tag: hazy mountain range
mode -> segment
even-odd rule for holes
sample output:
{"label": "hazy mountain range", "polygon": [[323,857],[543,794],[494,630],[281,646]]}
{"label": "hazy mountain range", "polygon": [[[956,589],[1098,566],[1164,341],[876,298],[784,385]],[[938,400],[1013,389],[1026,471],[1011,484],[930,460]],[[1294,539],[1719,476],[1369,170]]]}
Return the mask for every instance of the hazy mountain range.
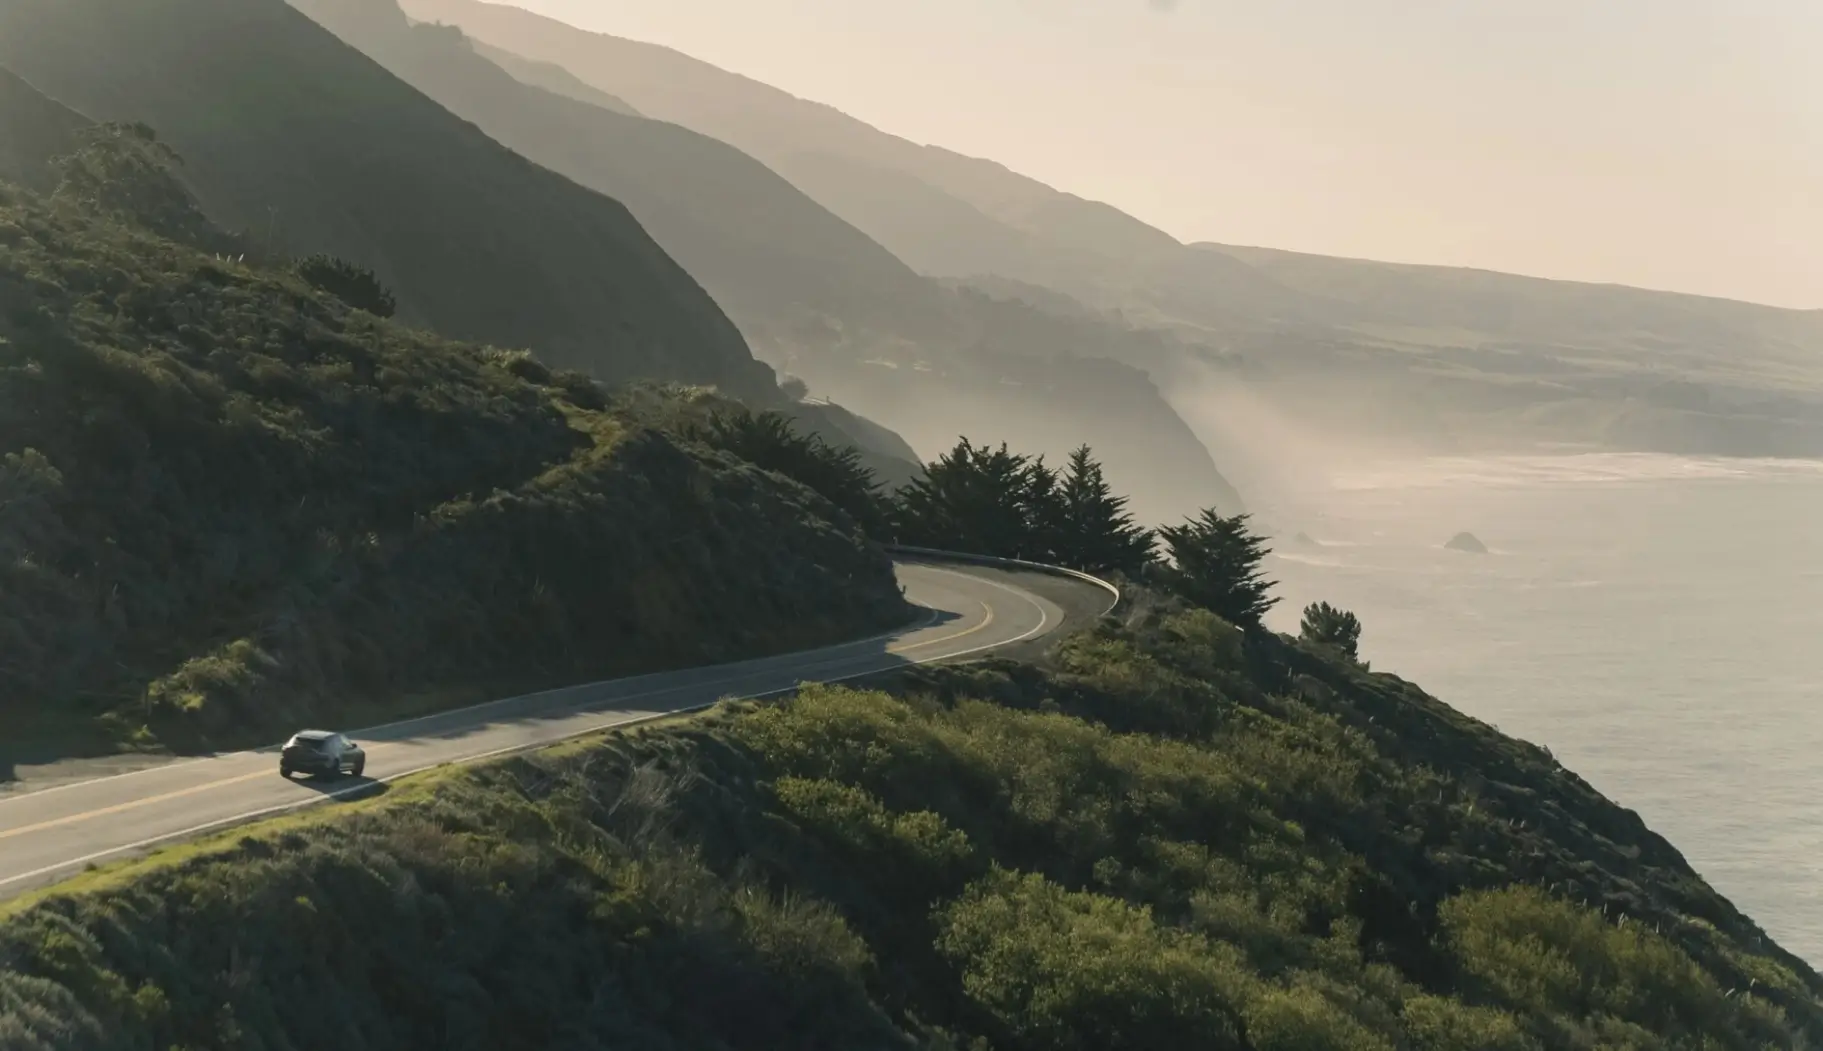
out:
{"label": "hazy mountain range", "polygon": [[[1327,457],[1364,453],[1512,450],[1550,445],[1733,454],[1823,455],[1823,315],[1681,295],[1179,241],[1107,205],[1060,192],[992,162],[921,145],[665,48],[590,33],[507,6],[451,0],[0,0],[0,64],[85,118],[146,122],[185,158],[184,177],[210,218],[260,253],[332,252],[373,268],[399,294],[402,318],[459,338],[520,347],[609,379],[643,376],[717,385],[750,401],[784,405],[772,368],[802,376],[818,398],[793,409],[812,429],[857,443],[893,479],[964,436],[1059,458],[1078,440],[1092,444],[1141,517],[1155,522],[1242,501],[1221,471],[1252,485]],[[26,158],[53,154],[74,116],[11,78],[0,83],[0,129]],[[0,177],[31,177],[17,165],[0,148]]]}
{"label": "hazy mountain range", "polygon": [[508,6],[464,0],[406,0],[413,17],[456,24],[487,45],[563,68],[651,117],[675,122],[728,142],[762,161],[922,273],[988,284],[1007,296],[1020,286],[1062,293],[1130,328],[1169,329],[1188,353],[1136,359],[1211,443],[1226,468],[1239,425],[1221,419],[1243,397],[1251,421],[1263,414],[1357,449],[1362,439],[1422,451],[1529,448],[1544,444],[1742,454],[1823,453],[1823,372],[1814,364],[1823,348],[1823,315],[1691,296],[1452,269],[1392,265],[1214,245],[1187,245],[1107,205],[1064,194],[994,163],[899,139],[843,114],[657,46],[587,32]]}
{"label": "hazy mountain range", "polygon": [[581,184],[623,201],[657,241],[707,288],[762,357],[809,380],[812,389],[888,424],[929,457],[964,435],[990,442],[1005,441],[1060,461],[1077,440],[1092,443],[1146,517],[1167,521],[1213,503],[1235,507],[1240,501],[1189,428],[1174,416],[1143,371],[1120,364],[1119,344],[1134,337],[1126,327],[1080,323],[1067,348],[1054,339],[1055,318],[1021,303],[996,303],[931,280],[756,159],[724,142],[673,123],[647,119],[630,105],[546,62],[512,58],[443,27],[410,23],[394,4],[338,0],[296,0],[296,6],[410,84],[509,147]]}

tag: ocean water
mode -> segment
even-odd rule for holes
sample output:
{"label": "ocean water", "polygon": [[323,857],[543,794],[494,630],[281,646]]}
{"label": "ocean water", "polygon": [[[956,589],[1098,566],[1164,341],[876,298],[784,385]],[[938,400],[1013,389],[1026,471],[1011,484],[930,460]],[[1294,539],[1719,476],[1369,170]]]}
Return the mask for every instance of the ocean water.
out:
{"label": "ocean water", "polygon": [[[1717,461],[1643,455],[1569,455],[1486,459],[1438,459],[1364,466],[1250,495],[1259,527],[1275,537],[1268,569],[1281,583],[1272,626],[1293,631],[1303,605],[1321,599],[1353,610],[1363,621],[1362,657],[1505,732],[1540,744],[1675,844],[1698,871],[1791,951],[1823,966],[1823,464],[1791,461]],[[1491,548],[1487,556],[1446,551],[1441,544],[1466,529]],[[1318,543],[1292,543],[1299,530]]]}

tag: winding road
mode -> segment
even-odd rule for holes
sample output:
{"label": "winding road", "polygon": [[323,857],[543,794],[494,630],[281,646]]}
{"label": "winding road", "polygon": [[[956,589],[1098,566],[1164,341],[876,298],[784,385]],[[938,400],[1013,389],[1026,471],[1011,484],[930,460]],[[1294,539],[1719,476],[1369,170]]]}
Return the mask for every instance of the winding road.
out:
{"label": "winding road", "polygon": [[366,777],[324,782],[284,780],[277,772],[277,747],[175,762],[130,773],[0,797],[0,898],[53,882],[91,864],[112,861],[178,839],[363,791],[384,782],[444,764],[470,762],[638,721],[699,709],[728,697],[751,698],[786,692],[804,683],[850,680],[907,665],[1016,651],[1075,620],[1107,611],[1115,597],[1095,583],[1024,569],[935,562],[911,557],[897,561],[899,579],[922,614],[912,625],[887,635],[800,653],[608,681],[519,697],[349,733],[367,752]]}

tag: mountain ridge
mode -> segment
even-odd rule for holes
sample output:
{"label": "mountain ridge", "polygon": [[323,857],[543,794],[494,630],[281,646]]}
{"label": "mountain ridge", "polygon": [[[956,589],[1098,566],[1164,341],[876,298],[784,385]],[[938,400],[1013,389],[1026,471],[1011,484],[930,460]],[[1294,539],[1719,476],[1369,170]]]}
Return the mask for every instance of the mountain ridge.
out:
{"label": "mountain ridge", "polygon": [[0,66],[0,179],[10,180],[37,189],[49,189],[54,179],[46,164],[51,159],[69,152],[75,147],[79,133],[92,123],[78,113],[49,99],[11,71]]}
{"label": "mountain ridge", "polygon": [[471,39],[470,44],[478,53],[522,82],[582,102],[633,117],[643,117],[634,107],[619,98],[588,85],[560,66],[523,58],[513,53]]}
{"label": "mountain ridge", "polygon": [[291,0],[292,6],[494,140],[577,183],[626,205],[643,227],[753,335],[754,319],[777,314],[781,303],[790,311],[771,323],[784,328],[844,308],[886,312],[895,326],[916,331],[941,315],[941,305],[926,284],[892,254],[739,150],[681,125],[620,113],[524,83],[473,49],[459,31],[410,22],[400,8],[383,0]]}
{"label": "mountain ridge", "polygon": [[1242,245],[1208,241],[1187,242],[1188,247],[1236,256],[1246,261],[1250,258],[1265,260],[1291,259],[1347,266],[1367,266],[1392,270],[1471,275],[1564,287],[1594,289],[1636,294],[1646,297],[1729,305],[1780,314],[1823,314],[1823,307],[1809,308],[1788,307],[1743,298],[1629,284],[1622,282],[1564,278],[1470,265],[1388,260],[1365,256],[1350,256],[1286,249],[1260,245]]}
{"label": "mountain ridge", "polygon": [[[527,57],[563,65],[579,77],[626,100],[646,115],[686,125],[741,148],[800,186],[819,177],[803,163],[822,152],[914,173],[935,191],[963,202],[1008,230],[1039,239],[1012,276],[1050,278],[1078,295],[1103,295],[1105,282],[1118,281],[1119,268],[1184,249],[1175,238],[1103,203],[1060,191],[997,162],[903,139],[823,103],[806,100],[747,76],[719,69],[676,50],[586,31],[510,6],[466,0],[406,0],[405,9],[415,18],[458,25],[482,40]],[[965,263],[934,271],[924,263],[949,254],[944,231],[927,228],[917,237],[915,225],[885,246],[917,269],[938,276],[967,277],[976,269]],[[1242,264],[1224,274],[1240,284],[1230,295],[1278,293]],[[878,238],[885,220],[867,208],[845,208],[837,214]],[[781,121],[802,121],[787,142],[772,134]],[[1082,258],[1072,263],[1051,257],[1057,247]],[[611,71],[612,86],[593,72],[595,62]],[[683,88],[676,92],[660,89],[667,80]],[[1096,226],[1106,237],[1087,235]]]}
{"label": "mountain ridge", "polygon": [[[1165,329],[1185,343],[1185,353],[1147,366],[1156,384],[1170,396],[1244,398],[1343,453],[1369,442],[1391,455],[1537,451],[1566,448],[1753,456],[1823,456],[1823,328],[1811,314],[1719,316],[1683,309],[1675,298],[1615,289],[1638,307],[1623,326],[1589,315],[1586,329],[1562,322],[1513,334],[1441,324],[1421,311],[1391,312],[1246,253],[1185,245],[1119,210],[1049,188],[1000,164],[905,140],[842,113],[665,48],[578,30],[513,7],[476,0],[407,0],[416,14],[460,24],[499,47],[551,61],[657,115],[724,139],[759,158],[925,274],[952,279],[1003,278],[1068,294],[1098,311],[1118,313],[1131,327]],[[1205,428],[1204,440],[1225,464],[1238,452]],[[1445,297],[1437,315],[1473,313]],[[1240,370],[1206,368],[1218,358],[1242,362]],[[1341,400],[1339,413],[1315,408]]]}
{"label": "mountain ridge", "polygon": [[337,254],[371,267],[399,294],[402,318],[476,341],[534,348],[558,364],[590,368],[609,380],[644,375],[723,385],[739,395],[771,397],[772,370],[753,359],[741,335],[697,282],[658,247],[620,203],[576,186],[480,134],[278,0],[9,0],[0,6],[0,63],[63,104],[98,120],[145,122],[185,158],[185,177],[212,218],[228,229],[246,231],[255,250]]}
{"label": "mountain ridge", "polygon": [[[1086,363],[1001,327],[1002,338],[984,339],[977,304],[907,266],[897,256],[766,165],[731,145],[658,116],[629,117],[546,91],[493,64],[458,28],[412,20],[411,10],[388,3],[297,0],[297,7],[458,115],[535,161],[627,204],[641,224],[713,294],[761,358],[808,381],[815,390],[904,434],[926,459],[948,449],[958,438],[1011,443],[1061,461],[1078,439],[1091,442],[1114,470],[1131,464],[1136,509],[1168,522],[1212,504],[1238,509],[1241,501],[1207,450],[1175,416],[1147,374]],[[1043,361],[1075,395],[1050,405],[1025,378]],[[1096,383],[1112,383],[1112,395],[1100,411],[1081,397]],[[1068,433],[1044,420],[1051,413],[1072,414],[1082,429]],[[1181,476],[1167,483],[1159,465],[1170,464]],[[1131,418],[1110,419],[1113,404]]]}

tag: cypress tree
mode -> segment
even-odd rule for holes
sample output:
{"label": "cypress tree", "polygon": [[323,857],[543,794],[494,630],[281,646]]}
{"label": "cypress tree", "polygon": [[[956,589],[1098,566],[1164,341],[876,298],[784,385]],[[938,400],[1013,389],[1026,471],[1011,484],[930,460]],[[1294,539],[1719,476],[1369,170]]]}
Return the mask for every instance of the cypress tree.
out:
{"label": "cypress tree", "polygon": [[1126,510],[1127,498],[1115,496],[1090,448],[1086,444],[1073,451],[1058,490],[1060,520],[1054,530],[1056,559],[1062,564],[1091,573],[1120,572],[1135,576],[1154,560],[1156,534],[1137,525]]}
{"label": "cypress tree", "polygon": [[902,542],[1000,557],[1025,557],[1034,546],[1029,512],[1035,481],[1030,458],[1010,453],[1004,443],[997,450],[975,445],[965,437],[952,450],[926,466],[924,474],[899,490],[895,511],[897,530]]}
{"label": "cypress tree", "polygon": [[1165,587],[1183,599],[1206,608],[1238,626],[1252,630],[1262,630],[1264,615],[1279,601],[1269,594],[1274,584],[1260,573],[1260,565],[1268,552],[1264,539],[1247,529],[1248,514],[1225,517],[1208,508],[1182,525],[1163,528],[1159,532],[1171,556],[1171,565],[1161,568],[1158,576]]}
{"label": "cypress tree", "polygon": [[1350,659],[1358,661],[1358,644],[1362,629],[1359,619],[1352,613],[1324,602],[1311,603],[1304,609],[1299,635],[1304,640],[1336,649]]}

